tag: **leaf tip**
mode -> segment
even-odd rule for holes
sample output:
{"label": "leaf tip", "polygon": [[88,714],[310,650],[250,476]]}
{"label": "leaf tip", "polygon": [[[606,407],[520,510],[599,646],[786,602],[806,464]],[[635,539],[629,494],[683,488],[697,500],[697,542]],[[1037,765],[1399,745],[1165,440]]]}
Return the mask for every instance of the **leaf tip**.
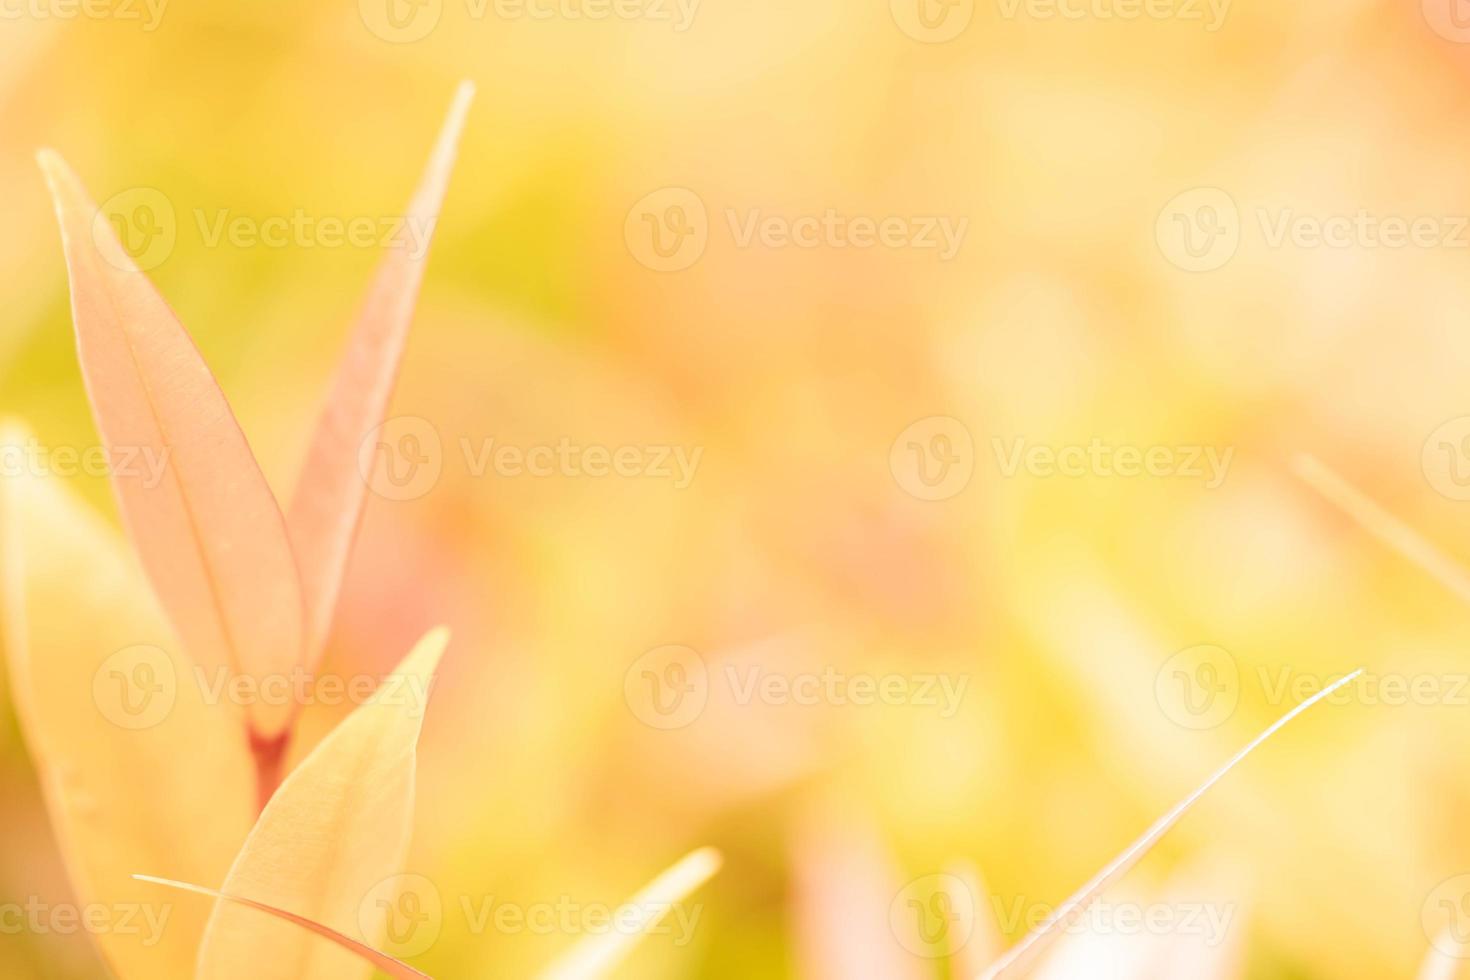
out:
{"label": "leaf tip", "polygon": [[686,859],[692,876],[694,872],[698,872],[698,876],[706,878],[710,877],[717,873],[724,865],[724,855],[718,848],[711,846],[704,846],[692,852]]}
{"label": "leaf tip", "polygon": [[49,179],[53,174],[66,168],[65,162],[58,151],[50,147],[42,147],[37,150],[35,155],[38,166]]}
{"label": "leaf tip", "polygon": [[81,193],[79,180],[70,166],[57,150],[44,146],[36,151],[36,160],[49,189],[59,205],[64,197],[76,197]]}

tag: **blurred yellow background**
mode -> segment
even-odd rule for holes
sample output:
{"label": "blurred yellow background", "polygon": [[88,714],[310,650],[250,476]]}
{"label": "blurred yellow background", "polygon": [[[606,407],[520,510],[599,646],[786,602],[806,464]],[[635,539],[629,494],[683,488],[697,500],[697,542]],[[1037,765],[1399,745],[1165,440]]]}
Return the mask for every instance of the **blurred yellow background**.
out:
{"label": "blurred yellow background", "polygon": [[[87,15],[56,0],[0,0],[0,405],[54,447],[96,444],[73,348],[62,251],[33,153],[47,145],[65,154],[99,201],[151,202],[173,238],[150,271],[213,367],[279,496],[290,491],[329,374],[380,250],[332,240],[321,219],[389,221],[402,211],[459,79],[478,86],[392,412],[430,425],[440,474],[408,498],[371,500],[327,661],[339,673],[385,672],[430,625],[456,630],[425,729],[411,872],[429,878],[445,902],[441,935],[412,962],[435,976],[530,976],[576,938],[475,925],[463,903],[615,902],[686,850],[710,842],[726,853],[689,942],[654,936],[620,974],[640,978],[843,975],[805,923],[816,869],[872,858],[884,881],[850,921],[854,935],[884,930],[906,884],[971,861],[989,885],[978,915],[1018,939],[1017,909],[1054,905],[1311,687],[1361,665],[1375,678],[1429,679],[1433,694],[1401,703],[1361,686],[1281,734],[1217,790],[1127,881],[1142,902],[1180,883],[1232,910],[1239,977],[1312,978],[1411,976],[1437,924],[1439,885],[1470,871],[1470,691],[1470,611],[1450,590],[1376,541],[1291,473],[1296,454],[1311,453],[1451,554],[1470,561],[1470,507],[1459,493],[1460,418],[1470,413],[1468,45],[1448,0],[1152,3],[1014,0],[627,1],[605,18],[567,1],[339,0],[252,3],[104,0]],[[68,894],[32,769],[8,705],[0,732],[0,905]],[[0,932],[0,974],[19,977],[102,976],[86,936]],[[903,694],[863,706],[824,691],[812,704],[743,687],[751,676],[903,679]],[[636,449],[636,477],[560,465],[542,477],[479,453],[562,446]],[[656,700],[678,657],[705,707],[669,722]],[[1201,716],[1173,693],[1180,677],[1227,699]],[[663,450],[698,463],[683,481],[654,465]],[[950,710],[919,695],[927,677],[959,693]],[[115,521],[105,480],[72,480]],[[313,708],[306,722],[318,738],[342,713]],[[920,977],[958,972],[903,950]],[[1128,476],[1119,447],[1159,465]],[[1393,245],[1395,222],[1423,233]]]}

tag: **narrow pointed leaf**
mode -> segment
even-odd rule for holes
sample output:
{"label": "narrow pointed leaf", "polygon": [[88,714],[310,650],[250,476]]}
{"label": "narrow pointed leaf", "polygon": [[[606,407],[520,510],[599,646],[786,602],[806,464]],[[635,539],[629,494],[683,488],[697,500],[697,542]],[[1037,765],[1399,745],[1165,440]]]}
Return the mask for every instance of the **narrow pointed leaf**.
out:
{"label": "narrow pointed leaf", "polygon": [[[265,808],[220,889],[235,900],[246,899],[291,913],[378,946],[386,912],[369,899],[374,888],[401,870],[411,830],[418,737],[432,677],[449,637],[446,629],[430,632],[370,699],[333,730],[285,780]],[[332,980],[363,975],[363,964],[354,956],[299,929],[231,903],[218,902],[214,909],[200,953],[198,980]]]}
{"label": "narrow pointed leaf", "polygon": [[352,938],[314,921],[287,911],[248,899],[234,896],[200,886],[149,875],[133,875],[136,880],[194,893],[229,903],[234,903],[287,922],[336,944],[396,980],[430,980],[427,975],[394,958]]}
{"label": "narrow pointed leaf", "polygon": [[[129,877],[139,861],[175,876],[220,880],[249,831],[254,810],[250,755],[238,717],[207,701],[126,542],[55,477],[23,474],[0,479],[0,604],[13,699],[28,749],[36,764],[51,820],[78,902],[114,909],[133,907],[167,916],[155,943],[147,932],[111,930],[96,935],[103,955],[122,980],[190,975],[207,916],[204,909],[166,908]],[[28,437],[8,426],[0,434],[0,447],[23,445]]]}
{"label": "narrow pointed leaf", "polygon": [[1017,975],[1063,933],[1069,924],[1086,911],[1104,890],[1139,862],[1166,833],[1212,788],[1252,752],[1293,719],[1356,679],[1363,671],[1358,670],[1334,683],[1298,705],[1274,723],[1236,754],[1190,795],[1160,818],[1137,840],[1061,905],[1051,919],[1029,934],[981,975],[981,980],[990,980]]}
{"label": "narrow pointed leaf", "polygon": [[543,974],[543,980],[593,980],[607,975],[630,954],[651,928],[658,924],[672,905],[685,899],[717,873],[722,864],[722,855],[713,848],[706,847],[692,852],[655,879],[614,913],[612,921],[627,925],[603,934],[589,935]]}
{"label": "narrow pointed leaf", "polygon": [[[302,661],[304,616],[299,579],[282,515],[221,390],[177,317],[134,263],[71,169],[53,151],[43,151],[38,159],[54,196],[69,271],[78,353],[97,428],[115,460],[147,458],[167,462],[159,474],[137,465],[113,467],[113,483],[125,522],[161,602],[191,657],[206,668],[224,667],[248,675],[286,675]],[[250,712],[252,726],[260,736],[276,736],[289,721],[293,706],[254,699]]]}
{"label": "narrow pointed leaf", "polygon": [[307,602],[309,663],[314,667],[325,643],[345,570],[365,503],[367,486],[359,468],[359,454],[364,441],[383,421],[395,385],[410,323],[426,268],[429,238],[440,212],[474,88],[467,81],[460,86],[417,193],[408,208],[409,240],[394,244],[380,266],[339,365],[288,510],[288,525],[300,563]]}

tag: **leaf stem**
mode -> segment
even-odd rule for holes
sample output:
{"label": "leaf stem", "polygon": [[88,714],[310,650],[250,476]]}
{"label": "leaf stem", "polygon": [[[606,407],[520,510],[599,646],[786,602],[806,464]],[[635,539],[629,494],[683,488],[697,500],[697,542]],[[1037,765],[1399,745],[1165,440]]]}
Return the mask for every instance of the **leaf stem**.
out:
{"label": "leaf stem", "polygon": [[252,728],[249,732],[249,741],[256,768],[257,780],[257,813],[262,812],[282,781],[285,756],[290,743],[290,733],[289,728],[274,736],[261,736]]}

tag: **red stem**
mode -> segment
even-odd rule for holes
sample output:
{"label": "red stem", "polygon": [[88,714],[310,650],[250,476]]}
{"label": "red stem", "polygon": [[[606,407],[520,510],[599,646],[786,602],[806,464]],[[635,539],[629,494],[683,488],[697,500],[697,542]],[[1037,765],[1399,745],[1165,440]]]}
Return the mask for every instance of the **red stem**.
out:
{"label": "red stem", "polygon": [[282,781],[284,760],[290,740],[289,730],[274,736],[262,737],[252,730],[249,734],[249,741],[255,763],[257,776],[257,812],[263,811],[265,807]]}

